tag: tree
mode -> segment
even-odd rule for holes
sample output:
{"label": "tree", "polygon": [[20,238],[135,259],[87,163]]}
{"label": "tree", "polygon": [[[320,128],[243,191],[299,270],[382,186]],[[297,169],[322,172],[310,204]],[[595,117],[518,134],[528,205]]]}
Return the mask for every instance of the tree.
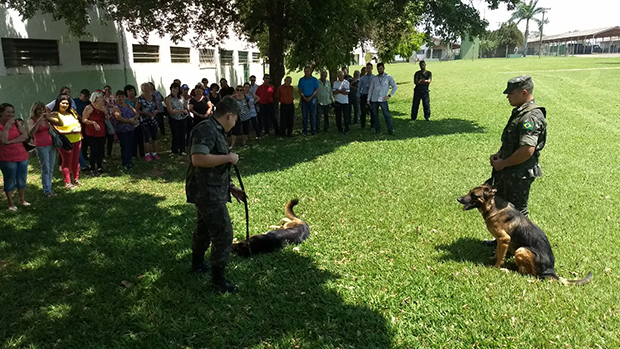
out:
{"label": "tree", "polygon": [[506,47],[506,58],[508,55],[508,47],[513,46],[518,47],[524,44],[524,36],[522,32],[517,27],[516,23],[512,22],[504,23],[500,27],[496,32],[496,38],[498,47]]}
{"label": "tree", "polygon": [[541,21],[533,16],[542,14],[545,8],[537,7],[539,0],[530,0],[528,5],[523,2],[519,2],[516,6],[516,8],[511,17],[509,21],[515,22],[515,20],[517,25],[525,19],[526,25],[524,47],[524,56],[528,55],[527,54],[527,48],[529,32],[529,23],[531,19],[540,25]]}

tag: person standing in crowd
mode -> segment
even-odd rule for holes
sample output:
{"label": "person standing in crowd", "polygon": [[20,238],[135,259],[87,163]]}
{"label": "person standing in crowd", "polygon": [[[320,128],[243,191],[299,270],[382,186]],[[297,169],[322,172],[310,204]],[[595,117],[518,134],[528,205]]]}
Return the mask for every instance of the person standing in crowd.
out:
{"label": "person standing in crowd", "polygon": [[[304,69],[304,77],[300,78],[298,85],[298,90],[299,90],[303,124],[302,134],[306,137],[308,129],[307,125],[310,120],[310,131],[313,136],[318,131],[318,127],[316,127],[317,111],[317,101],[316,97],[318,93],[319,83],[317,79],[311,75],[312,71],[311,67],[307,66]],[[294,114],[294,105],[292,105],[286,110],[291,110]],[[283,115],[281,111],[281,118],[282,124],[286,124],[283,120]],[[284,132],[284,128],[282,128],[282,132]],[[291,97],[291,104],[292,100],[292,94]],[[292,92],[292,86],[290,88]],[[293,114],[291,114],[292,119]]]}
{"label": "person standing in crowd", "polygon": [[110,114],[105,107],[104,94],[98,91],[94,91],[91,96],[91,104],[85,108],[83,115],[83,123],[85,126],[85,132],[87,141],[91,148],[90,164],[91,168],[91,175],[98,176],[104,173],[102,162],[103,162],[105,142],[106,140],[106,129],[105,120],[109,120]]}
{"label": "person standing in crowd", "polygon": [[247,148],[247,139],[249,134],[250,122],[250,102],[249,97],[245,96],[243,88],[240,84],[236,88],[236,92],[230,97],[236,100],[239,105],[240,114],[236,124],[233,128],[230,133],[229,140],[229,145],[230,149],[233,149],[236,141],[236,138],[240,136],[242,137],[242,146]]}
{"label": "person standing in crowd", "polygon": [[[230,201],[231,194],[239,201],[247,202],[247,198],[244,192],[233,185],[230,179],[230,166],[239,163],[239,155],[230,152],[226,144],[226,134],[233,128],[239,116],[239,105],[231,98],[224,98],[216,107],[213,117],[195,127],[190,137],[190,162],[185,183],[185,190],[188,203],[196,205],[196,227],[192,239],[192,272],[197,273],[207,273],[211,268],[211,284],[215,290],[224,293],[235,293],[240,290],[225,278],[225,272],[233,240],[233,230],[226,203]],[[205,253],[211,244],[211,264],[205,262]]]}
{"label": "person standing in crowd", "polygon": [[220,95],[220,86],[217,85],[219,84],[211,84],[211,91],[209,91],[209,101],[214,108],[211,109],[215,109],[215,106],[219,104],[222,99]]}
{"label": "person standing in crowd", "polygon": [[[71,99],[69,95],[60,95],[56,101],[51,116],[49,120],[59,133],[65,135],[72,145],[72,150],[66,150],[60,147],[58,150],[61,156],[61,169],[63,173],[65,188],[72,190],[81,185],[79,178],[80,171],[79,158],[81,150],[82,132],[82,127],[80,122],[78,116],[72,108],[70,103]],[[73,175],[73,182],[70,176]]]}
{"label": "person standing in crowd", "polygon": [[121,151],[121,156],[122,164],[126,170],[130,170],[134,166],[132,162],[132,155],[134,135],[133,134],[136,128],[139,124],[138,120],[139,116],[138,112],[130,105],[126,102],[127,100],[125,92],[119,89],[116,94],[117,103],[111,112],[116,121],[115,126],[116,134],[119,140]]}
{"label": "person standing in crowd", "polygon": [[[104,95],[104,99],[105,107],[109,114],[112,115],[114,106],[116,106],[117,102],[115,96],[112,92],[111,86],[107,85],[103,89]],[[110,158],[112,153],[113,146],[115,139],[115,133],[106,132],[106,143],[107,157]],[[113,116],[108,121],[115,130],[116,119]],[[105,155],[104,157],[104,163],[105,161]]]}
{"label": "person standing in crowd", "polygon": [[[66,86],[61,87],[61,88],[59,92],[59,96],[62,95],[69,95],[70,97],[70,88]],[[52,101],[46,105],[47,111],[50,112],[54,109],[56,101],[57,100]],[[74,100],[70,98],[70,106],[73,110],[77,110],[77,107]]]}
{"label": "person standing in crowd", "polygon": [[[75,106],[74,109],[78,116],[80,121],[81,122],[84,109],[91,104],[90,99],[91,92],[87,89],[81,89],[79,98],[74,98],[72,101]],[[87,142],[83,137],[81,151],[80,155],[79,160],[80,167],[82,171],[88,170],[91,168],[86,165],[86,159],[88,159],[88,144]],[[84,138],[84,127],[82,127],[82,135]]]}
{"label": "person standing in crowd", "polygon": [[180,93],[180,85],[173,83],[170,87],[171,94],[165,98],[166,106],[168,111],[170,120],[172,139],[171,150],[173,154],[178,154],[186,157],[186,141],[188,114],[188,103],[183,98]]}
{"label": "person standing in crowd", "polygon": [[244,93],[250,102],[250,121],[255,132],[257,141],[260,137],[261,133],[257,115],[256,105],[259,101],[259,97],[255,94],[251,92],[250,83],[246,82],[244,85]]}
{"label": "person standing in crowd", "polygon": [[153,82],[149,82],[150,85],[153,92],[153,95],[157,102],[158,107],[159,111],[156,117],[158,124],[159,128],[159,132],[162,137],[165,136],[165,106],[163,105],[164,101],[164,98],[162,94],[157,90],[155,85]]}
{"label": "person standing in crowd", "polygon": [[364,129],[366,124],[366,118],[368,114],[370,117],[370,129],[373,129],[373,120],[375,119],[373,110],[369,107],[368,100],[368,96],[371,79],[375,76],[372,74],[373,68],[372,63],[367,63],[365,69],[365,73],[360,79],[358,89],[358,94],[361,111],[360,120],[361,124],[361,128]]}
{"label": "person standing in crowd", "polygon": [[175,79],[174,78],[173,83],[175,83],[181,86],[183,85],[180,79]]}
{"label": "person standing in crowd", "polygon": [[192,98],[189,103],[189,110],[193,115],[194,127],[199,123],[207,119],[211,113],[212,105],[208,99],[204,97],[204,90],[202,84],[199,84],[195,86],[194,92]]}
{"label": "person standing in crowd", "polygon": [[30,110],[30,117],[28,121],[29,136],[34,139],[41,170],[41,181],[44,194],[48,197],[56,196],[52,189],[52,182],[53,174],[56,158],[56,152],[50,132],[50,126],[47,117],[46,105],[39,101],[33,103]]}
{"label": "person standing in crowd", "polygon": [[[285,133],[288,138],[292,136],[294,120],[294,90],[292,84],[292,78],[288,75],[284,80],[284,85],[282,85],[277,89],[275,97],[280,104],[280,128],[283,137]],[[311,122],[312,133],[314,133],[314,123]],[[306,114],[304,116],[304,124],[307,124]],[[313,108],[316,112],[316,103]],[[307,131],[305,127],[303,131]]]}
{"label": "person standing in crowd", "polygon": [[357,97],[358,93],[360,75],[360,71],[355,70],[353,78],[350,82],[349,104],[350,104],[352,110],[351,111],[353,118],[353,124],[357,124],[359,119],[360,106],[359,103],[359,98]]}
{"label": "person standing in crowd", "polygon": [[2,173],[4,181],[4,190],[10,211],[18,210],[13,201],[13,192],[17,187],[20,204],[24,206],[31,206],[25,199],[25,193],[27,178],[29,155],[22,143],[28,139],[28,134],[21,121],[15,119],[15,111],[13,106],[8,103],[0,104],[0,170]]}
{"label": "person standing in crowd", "polygon": [[157,131],[158,125],[156,117],[160,110],[156,99],[153,95],[153,91],[151,86],[148,82],[141,85],[142,95],[138,99],[136,109],[142,117],[142,121],[141,124],[143,133],[146,152],[145,161],[150,162],[153,160],[160,160],[160,159],[157,153]]}
{"label": "person standing in crowd", "polygon": [[259,86],[256,83],[256,76],[252,75],[249,77],[250,83],[250,92],[255,95],[257,90]]}
{"label": "person standing in crowd", "polygon": [[[135,128],[133,134],[134,136],[132,148],[132,156],[136,157],[145,158],[144,137],[143,131],[141,125],[142,119],[140,114],[137,119],[138,123]],[[134,85],[127,85],[124,89],[125,95],[126,97],[125,102],[130,106],[135,109],[138,105],[138,101],[136,97],[137,94]]]}
{"label": "person standing in crowd", "polygon": [[392,127],[392,118],[389,110],[388,101],[397,91],[397,86],[392,76],[384,72],[384,63],[377,63],[377,70],[378,74],[372,78],[370,84],[367,104],[372,103],[372,108],[375,118],[374,123],[376,135],[380,133],[381,123],[378,116],[378,110],[380,106],[384,116],[389,135],[394,135],[394,131]]}
{"label": "person standing in crowd", "polygon": [[331,85],[330,81],[327,78],[327,71],[321,71],[320,73],[319,86],[317,91],[318,107],[318,111],[316,119],[316,130],[318,131],[320,128],[320,118],[323,114],[324,122],[324,131],[327,132],[329,127],[329,113],[330,107],[333,101],[333,97]]}
{"label": "person standing in crowd", "polygon": [[209,92],[210,94],[209,80],[207,78],[203,78],[201,81],[201,82],[204,87],[204,93],[205,97],[208,97]]}
{"label": "person standing in crowd", "polygon": [[234,92],[235,94],[235,88],[229,86],[227,81],[225,78],[221,78],[223,79],[220,79],[220,85],[221,87],[219,92],[221,97],[222,98],[232,95]]}
{"label": "person standing in crowd", "polygon": [[424,117],[426,121],[430,121],[431,111],[430,107],[429,86],[432,80],[432,73],[426,70],[426,65],[425,61],[420,61],[419,65],[421,69],[414,74],[414,82],[415,86],[411,114],[411,120],[415,121],[417,118],[419,107],[420,101],[422,101],[424,113]]}
{"label": "person standing in crowd", "polygon": [[[332,91],[335,98],[335,115],[337,128],[339,133],[348,134],[351,115],[351,111],[348,96],[350,92],[350,87],[348,81],[344,79],[344,72],[345,68],[342,69],[344,70],[337,73],[337,80],[334,82]],[[344,130],[342,124],[342,119],[344,116]]]}
{"label": "person standing in crowd", "polygon": [[273,108],[274,86],[270,84],[270,75],[266,74],[263,79],[263,83],[257,90],[257,94],[259,97],[259,121],[263,129],[265,136],[269,136],[270,123],[273,122],[276,135],[280,135],[280,131],[277,119]]}
{"label": "person standing in crowd", "polygon": [[341,69],[342,72],[344,76],[344,80],[348,81],[350,83],[352,81],[353,77],[349,75],[349,72],[348,67],[344,66]]}

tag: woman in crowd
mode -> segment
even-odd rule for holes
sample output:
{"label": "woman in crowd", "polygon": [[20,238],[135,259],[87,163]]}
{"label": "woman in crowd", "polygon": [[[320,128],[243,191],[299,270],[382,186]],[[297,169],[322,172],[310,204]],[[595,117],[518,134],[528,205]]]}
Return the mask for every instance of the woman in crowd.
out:
{"label": "woman in crowd", "polygon": [[228,140],[230,149],[234,148],[235,142],[237,137],[241,135],[242,141],[242,146],[247,148],[247,140],[249,133],[251,113],[250,110],[250,99],[245,95],[243,87],[239,85],[235,88],[235,93],[230,96],[238,102],[241,112],[234,127],[232,129]]}
{"label": "woman in crowd", "polygon": [[197,84],[194,90],[193,96],[189,103],[189,111],[193,114],[194,122],[194,126],[202,121],[207,119],[212,112],[213,106],[211,102],[206,98],[204,96],[204,88],[201,84]]}
{"label": "woman in crowd", "polygon": [[161,111],[158,105],[157,100],[153,95],[154,91],[149,83],[143,83],[141,86],[142,95],[138,99],[136,109],[140,114],[142,118],[141,124],[143,133],[146,153],[145,160],[150,163],[153,160],[160,160],[160,159],[157,153],[158,149],[157,144],[157,135],[158,127],[157,116]]}
{"label": "woman in crowd", "polygon": [[[182,97],[187,106],[189,107],[189,104],[192,98],[189,87],[187,84],[182,84],[181,87],[181,91]],[[192,115],[190,114],[189,113],[186,124],[187,125],[186,134],[186,141],[187,139],[186,147],[189,146],[189,137],[193,127]],[[175,82],[176,84],[176,79]]]}
{"label": "woman in crowd", "polygon": [[[116,99],[109,85],[106,85],[103,90],[104,94],[104,98],[105,106],[106,110],[112,115],[112,111],[114,107],[117,103]],[[111,157],[112,150],[115,139],[115,134],[108,134],[106,131],[106,140],[107,158]],[[113,127],[115,124],[115,119],[111,117],[110,121]]]}
{"label": "woman in crowd", "polygon": [[170,87],[171,92],[169,96],[166,97],[165,102],[169,114],[172,137],[172,144],[171,146],[172,154],[179,154],[185,156],[186,140],[187,129],[188,109],[187,100],[186,102],[180,92],[180,86],[174,82]]}
{"label": "woman in crowd", "polygon": [[209,100],[214,107],[216,107],[219,102],[221,101],[221,97],[219,93],[220,88],[217,84],[213,83],[215,84],[211,84],[210,89],[211,90],[209,94]]}
{"label": "woman in crowd", "polygon": [[[138,116],[138,124],[134,131],[134,136],[132,150],[132,156],[137,157],[144,158],[145,156],[144,141],[142,127],[140,127],[142,120],[140,116]],[[136,91],[134,85],[127,85],[124,89],[125,94],[126,98],[125,102],[127,104],[135,109],[137,105]]]}
{"label": "woman in crowd", "polygon": [[132,154],[134,137],[134,133],[137,125],[139,125],[139,114],[132,106],[127,103],[127,98],[125,92],[121,90],[116,92],[117,104],[113,109],[112,114],[116,120],[115,127],[116,133],[120,143],[122,164],[128,171],[133,167],[132,158]]}
{"label": "woman in crowd", "polygon": [[155,85],[153,82],[149,82],[150,85],[153,92],[153,96],[154,96],[157,102],[159,110],[160,110],[156,117],[159,127],[161,137],[165,135],[165,129],[164,118],[165,120],[164,98],[162,94],[157,90]]}
{"label": "woman in crowd", "polygon": [[106,129],[105,120],[110,120],[110,114],[105,107],[104,96],[102,92],[96,91],[92,93],[90,98],[91,104],[84,109],[82,120],[85,126],[85,132],[87,141],[91,149],[90,163],[92,176],[98,176],[104,172],[102,165],[104,154],[104,149],[106,138]]}
{"label": "woman in crowd", "polygon": [[28,168],[29,154],[22,143],[28,139],[28,135],[21,121],[16,121],[14,107],[6,102],[0,105],[0,169],[3,175],[4,181],[4,190],[8,203],[8,208],[11,212],[18,210],[13,201],[13,192],[17,186],[20,204],[24,206],[31,206],[25,199],[25,192]]}
{"label": "woman in crowd", "polygon": [[257,116],[256,104],[257,104],[260,98],[255,94],[251,92],[251,88],[250,83],[246,82],[243,87],[245,96],[249,99],[250,103],[250,121],[255,132],[257,141],[259,139],[261,134],[260,127]]}
{"label": "woman in crowd", "polygon": [[359,98],[357,97],[358,87],[359,87],[360,71],[355,70],[353,78],[350,83],[350,87],[349,100],[350,108],[352,108],[352,114],[354,115],[353,120],[353,124],[357,124],[359,119],[360,109]]}
{"label": "woman in crowd", "polygon": [[56,152],[50,132],[50,126],[47,119],[48,115],[46,111],[46,107],[44,103],[39,101],[34,102],[30,110],[30,117],[27,122],[28,123],[29,135],[34,141],[36,147],[41,169],[41,179],[44,195],[51,197],[56,195],[52,190],[52,180],[56,157]]}
{"label": "woman in crowd", "polygon": [[[67,151],[61,148],[58,149],[61,156],[61,167],[66,189],[73,189],[81,184],[79,180],[79,158],[82,138],[80,122],[77,115],[70,105],[71,98],[67,95],[60,95],[55,102],[50,121],[55,127],[58,132],[66,136],[72,145],[72,149]],[[73,181],[70,179],[73,174]]]}

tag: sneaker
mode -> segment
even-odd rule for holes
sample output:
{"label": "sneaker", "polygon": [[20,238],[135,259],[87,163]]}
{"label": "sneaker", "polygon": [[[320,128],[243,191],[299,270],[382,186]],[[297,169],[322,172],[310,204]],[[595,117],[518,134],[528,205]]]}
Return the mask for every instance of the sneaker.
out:
{"label": "sneaker", "polygon": [[185,152],[181,152],[180,155],[183,156],[187,156],[187,153]]}
{"label": "sneaker", "polygon": [[145,157],[146,162],[151,162],[152,160],[150,153],[149,155],[148,153]]}
{"label": "sneaker", "polygon": [[70,183],[65,183],[64,188],[70,190],[75,190],[76,188],[76,186]]}
{"label": "sneaker", "polygon": [[160,158],[157,154],[153,154],[152,157],[153,160],[160,160]]}
{"label": "sneaker", "polygon": [[77,187],[77,186],[81,186],[83,184],[78,180],[77,179],[73,181],[73,185]]}
{"label": "sneaker", "polygon": [[15,212],[19,209],[15,206],[11,206],[7,209],[12,212]]}

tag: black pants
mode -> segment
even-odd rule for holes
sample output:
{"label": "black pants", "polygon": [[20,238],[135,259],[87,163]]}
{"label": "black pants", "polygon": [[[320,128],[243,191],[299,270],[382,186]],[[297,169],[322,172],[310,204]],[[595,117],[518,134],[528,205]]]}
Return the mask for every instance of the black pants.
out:
{"label": "black pants", "polygon": [[81,150],[84,160],[87,160],[88,158],[88,151],[89,147],[88,140],[88,136],[85,135],[85,125],[82,125],[82,133],[83,137]]}
{"label": "black pants", "polygon": [[173,154],[179,154],[186,151],[186,146],[187,142],[186,138],[187,132],[187,122],[188,118],[186,118],[179,120],[172,118],[169,119],[171,128],[172,139],[171,146],[171,150]]}
{"label": "black pants", "polygon": [[420,91],[414,90],[413,102],[412,104],[411,119],[416,121],[420,102],[421,99],[423,105],[424,113],[424,119],[429,120],[431,115],[430,104],[429,91]]}
{"label": "black pants", "polygon": [[368,96],[363,94],[361,95],[360,96],[360,101],[359,101],[361,109],[360,121],[361,123],[361,128],[364,129],[366,124],[366,116],[369,115],[370,117],[370,123],[369,127],[372,129],[373,127],[372,120],[374,120],[373,116],[372,118],[373,110],[367,106]]}
{"label": "black pants", "polygon": [[324,131],[327,131],[329,127],[329,115],[330,105],[320,105],[320,103],[317,107],[316,120],[316,128],[317,132],[319,131],[320,127],[320,123],[321,115],[323,115],[324,121]]}
{"label": "black pants", "polygon": [[102,168],[102,161],[104,156],[104,152],[106,137],[98,137],[86,136],[89,145],[91,149],[90,163],[91,169],[94,171]]}
{"label": "black pants", "polygon": [[160,133],[163,137],[165,134],[165,123],[164,121],[165,113],[159,113],[156,118],[157,120],[160,131]]}
{"label": "black pants", "polygon": [[258,116],[254,117],[251,117],[250,121],[255,132],[257,138],[261,136],[261,129]]}
{"label": "black pants", "polygon": [[337,127],[339,132],[343,133],[342,123],[342,119],[344,116],[344,132],[349,132],[349,127],[351,119],[351,109],[349,104],[343,104],[335,101],[335,118]]}
{"label": "black pants", "polygon": [[280,129],[283,136],[286,131],[286,136],[291,136],[293,128],[294,120],[294,104],[280,104]]}
{"label": "black pants", "polygon": [[197,267],[201,266],[204,261],[204,255],[211,244],[211,252],[210,261],[213,268],[224,268],[227,264],[233,239],[233,230],[226,204],[203,205],[196,205],[197,213],[196,228],[193,234],[192,243],[192,266]]}
{"label": "black pants", "polygon": [[194,126],[193,116],[188,116],[186,124],[186,147],[189,147],[190,138],[191,132]]}
{"label": "black pants", "polygon": [[112,153],[113,145],[115,140],[115,136],[114,134],[110,135],[106,134],[105,140],[106,140],[105,144],[107,151],[107,157],[110,158]]}
{"label": "black pants", "polygon": [[132,153],[133,157],[138,157],[138,153],[141,158],[144,158],[145,154],[144,143],[144,138],[143,131],[141,125],[139,125],[135,128],[134,132],[134,136],[133,149]]}
{"label": "black pants", "polygon": [[260,110],[259,114],[261,126],[262,126],[265,133],[267,136],[269,133],[270,125],[272,122],[276,134],[278,135],[280,134],[280,130],[277,119],[274,112],[273,104],[260,104]]}
{"label": "black pants", "polygon": [[495,175],[495,186],[497,189],[496,195],[513,204],[517,210],[518,210],[527,217],[529,215],[528,204],[530,188],[535,179],[527,175],[527,170],[505,170],[500,171],[494,171]]}

